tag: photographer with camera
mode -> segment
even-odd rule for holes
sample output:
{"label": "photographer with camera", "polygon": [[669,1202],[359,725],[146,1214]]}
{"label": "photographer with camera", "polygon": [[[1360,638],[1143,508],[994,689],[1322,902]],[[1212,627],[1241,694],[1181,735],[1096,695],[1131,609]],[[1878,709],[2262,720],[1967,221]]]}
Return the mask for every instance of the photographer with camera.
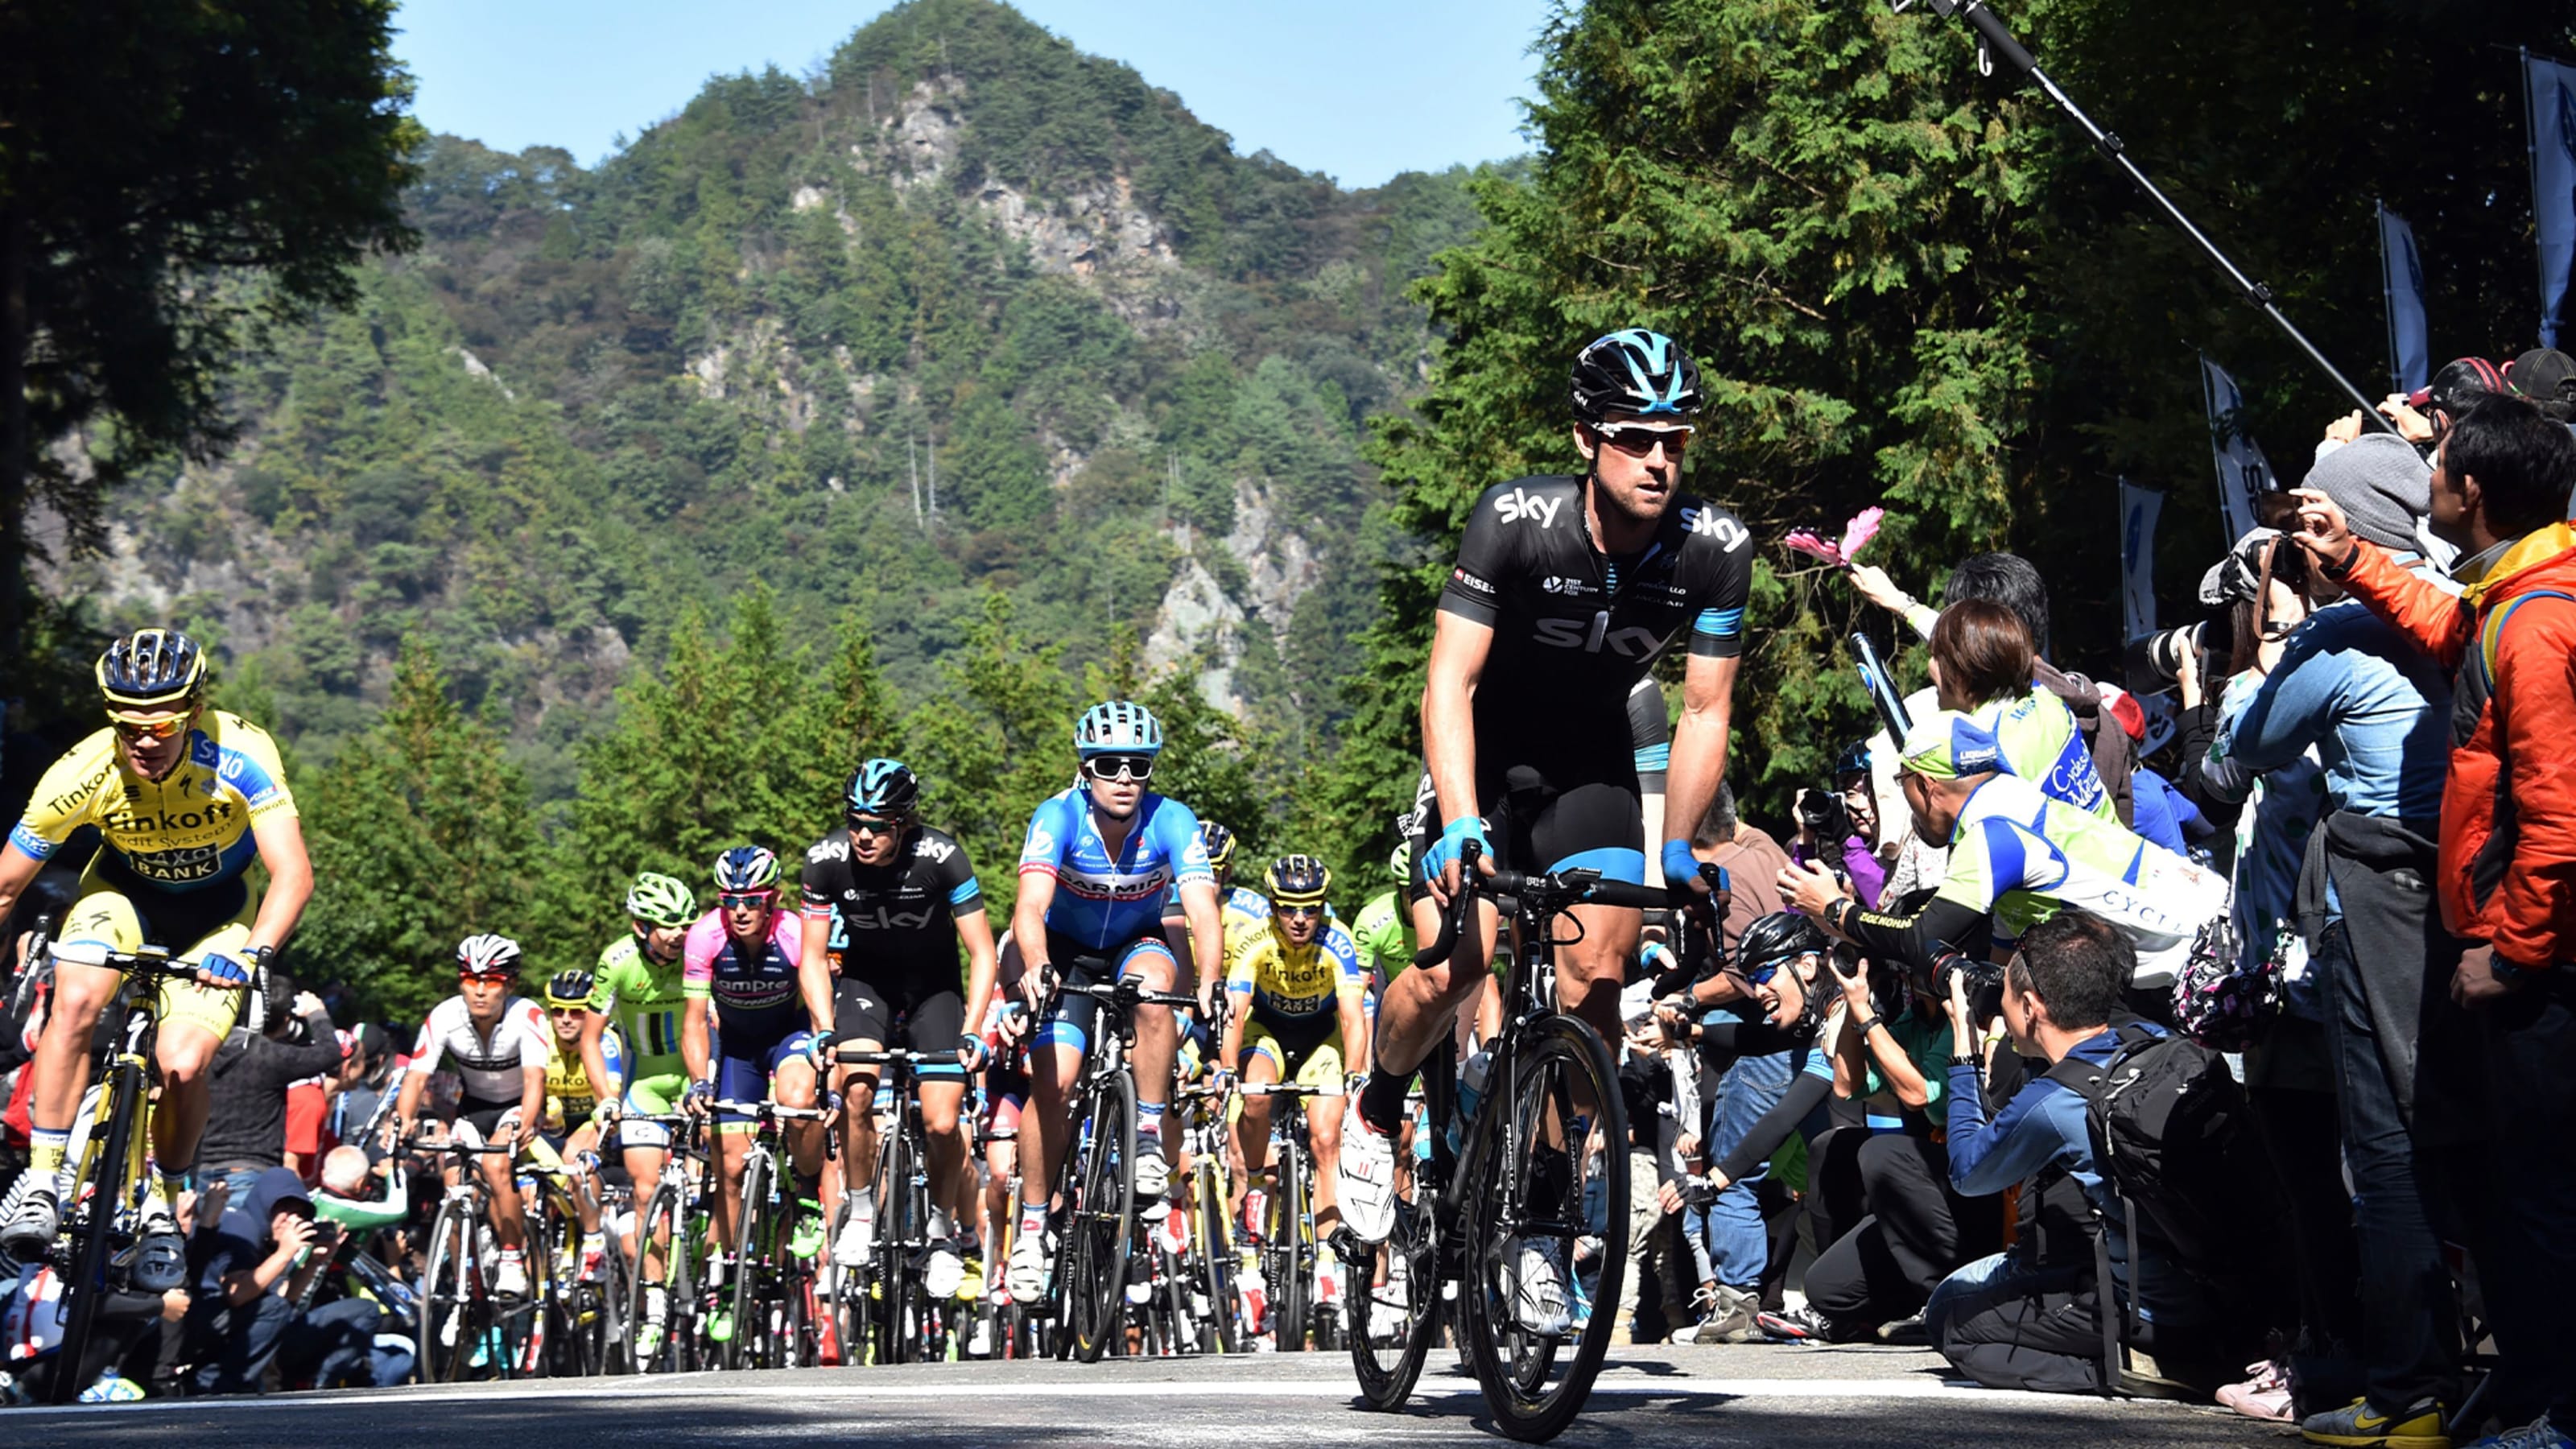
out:
{"label": "photographer with camera", "polygon": [[[1797,864],[1827,868],[1848,883],[1860,900],[1874,908],[1880,899],[1887,869],[1877,855],[1873,832],[1861,823],[1865,817],[1874,826],[1874,812],[1866,788],[1867,765],[1864,757],[1857,770],[1862,782],[1858,788],[1801,788],[1792,806],[1800,827],[1789,856]],[[1863,810],[1869,815],[1855,818]]]}
{"label": "photographer with camera", "polygon": [[[2450,682],[2416,642],[2351,598],[2327,568],[2306,571],[2311,613],[2285,638],[2280,660],[2213,744],[2212,757],[2258,773],[2292,767],[2312,748],[2322,765],[2326,812],[2309,840],[2296,894],[2315,972],[2360,1250],[2362,1397],[2342,1410],[2309,1415],[2306,1430],[2338,1442],[2372,1426],[2433,1422],[2460,1396],[2458,1317],[2437,1227],[2455,1188],[2471,1191],[2477,1146],[2491,1131],[2470,1023],[2446,990],[2465,944],[2442,929],[2434,899],[2452,697]],[[2377,433],[2330,451],[2310,470],[2300,494],[2333,501],[2361,538],[2419,568],[2416,531],[2431,509],[2431,476],[2410,446]]]}
{"label": "photographer with camera", "polygon": [[[1804,1279],[1805,1309],[1759,1315],[1766,1335],[1787,1341],[1849,1341],[1901,1333],[1937,1284],[1953,1270],[2000,1247],[2003,1220],[1997,1199],[1962,1196],[1951,1187],[1941,1127],[1947,1068],[1954,1055],[1951,982],[2000,981],[2000,967],[1945,952],[1929,978],[1907,972],[1910,990],[1892,972],[1845,971],[1838,956],[1827,957],[1848,1022],[1835,1047],[1833,1090],[1838,1101],[1858,1103],[1863,1119],[1858,1125],[1838,1125],[1819,1137],[1810,1154],[1810,1189],[1818,1252]],[[1976,984],[1961,985],[1966,996],[1982,995]]]}
{"label": "photographer with camera", "polygon": [[[2065,1226],[2041,1218],[2008,1249],[1958,1268],[1933,1290],[1924,1310],[1926,1332],[1955,1369],[1987,1386],[2092,1393],[2105,1387],[2103,1314],[2120,1314],[2129,1348],[2202,1361],[2218,1350],[2219,1312],[2153,1235],[2128,1232],[2130,1203],[2108,1187],[2096,1159],[2086,1094],[2054,1068],[2071,1060],[2098,1069],[2109,1065],[2122,1043],[2110,1024],[2135,963],[2130,935],[2111,920],[2073,909],[2030,927],[2004,973],[1998,1002],[2002,1021],[2020,1052],[2047,1060],[2053,1070],[2030,1079],[1989,1118],[1980,1072],[1979,1042],[1964,973],[1949,973],[1954,1054],[1948,1071],[1947,1146],[1950,1187],[1963,1195],[1998,1193],[2021,1183],[2027,1218],[2057,1180],[2073,1180],[2100,1221],[2113,1302],[2103,1302],[2090,1242],[2071,1251]],[[2161,1036],[2162,1029],[2142,1022],[2129,1030]]]}
{"label": "photographer with camera", "polygon": [[[2576,1336],[2570,1333],[2566,1299],[2576,1288],[2576,1177],[2569,1146],[2576,1124],[2576,924],[2576,785],[2565,735],[2576,708],[2576,530],[2566,521],[2576,478],[2576,447],[2566,428],[2524,398],[2487,398],[2440,438],[2428,487],[2431,528],[2466,554],[2453,571],[2466,588],[2452,598],[2409,569],[2340,494],[2304,495],[2297,541],[2327,578],[2345,583],[2369,610],[2457,673],[2434,867],[2445,923],[2483,943],[2452,970],[2430,961],[2405,1002],[2425,1009],[2455,1001],[2474,1010],[2477,1040],[2454,1047],[2426,1035],[2417,1064],[2431,1069],[2451,1050],[2467,1056],[2492,1090],[2490,1178],[2474,1202],[2493,1227],[2480,1266],[2504,1366],[2492,1383],[2507,1423],[2539,1410],[2544,1416],[2499,1443],[2562,1446],[2576,1440]],[[2372,1276],[2411,1269],[2372,1253]],[[2396,1411],[2374,1380],[2370,1411]],[[2433,1303],[2423,1332],[2449,1325]],[[2420,1091],[2413,1125],[2421,1137],[2427,1111]]]}

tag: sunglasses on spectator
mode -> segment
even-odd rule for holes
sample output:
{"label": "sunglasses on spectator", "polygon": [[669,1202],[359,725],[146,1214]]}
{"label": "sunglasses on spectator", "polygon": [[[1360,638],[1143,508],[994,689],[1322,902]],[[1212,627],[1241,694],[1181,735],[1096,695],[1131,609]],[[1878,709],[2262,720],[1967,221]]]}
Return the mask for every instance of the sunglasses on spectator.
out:
{"label": "sunglasses on spectator", "polygon": [[848,818],[848,827],[852,834],[887,835],[899,834],[910,824],[907,818],[875,818],[853,815]]}
{"label": "sunglasses on spectator", "polygon": [[144,740],[164,740],[177,736],[188,729],[194,717],[192,712],[158,719],[142,720],[111,716],[111,724],[120,737],[129,742],[140,742]]}
{"label": "sunglasses on spectator", "polygon": [[1638,424],[1595,424],[1591,430],[1599,440],[1631,456],[1645,456],[1661,443],[1669,454],[1679,454],[1690,442],[1696,429],[1689,426],[1665,426]]}
{"label": "sunglasses on spectator", "polygon": [[1094,756],[1083,762],[1083,770],[1092,778],[1100,781],[1125,780],[1141,783],[1150,779],[1155,760],[1151,755],[1105,754]]}
{"label": "sunglasses on spectator", "polygon": [[776,899],[775,891],[764,890],[751,892],[734,892],[720,893],[718,897],[719,905],[726,909],[754,909],[768,906]]}

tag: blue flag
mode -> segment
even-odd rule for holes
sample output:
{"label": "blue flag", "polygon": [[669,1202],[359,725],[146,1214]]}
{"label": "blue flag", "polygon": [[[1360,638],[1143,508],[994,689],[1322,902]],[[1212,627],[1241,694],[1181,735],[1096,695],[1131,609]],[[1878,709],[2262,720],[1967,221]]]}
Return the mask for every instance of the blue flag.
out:
{"label": "blue flag", "polygon": [[2429,345],[2423,298],[2423,269],[2411,228],[2402,218],[2381,205],[2378,211],[2383,252],[2383,278],[2390,340],[2393,390],[2405,394],[2427,386],[2430,378]]}
{"label": "blue flag", "polygon": [[2539,335],[2542,347],[2558,347],[2572,269],[2576,271],[2576,68],[2525,54],[2526,95],[2542,310]]}

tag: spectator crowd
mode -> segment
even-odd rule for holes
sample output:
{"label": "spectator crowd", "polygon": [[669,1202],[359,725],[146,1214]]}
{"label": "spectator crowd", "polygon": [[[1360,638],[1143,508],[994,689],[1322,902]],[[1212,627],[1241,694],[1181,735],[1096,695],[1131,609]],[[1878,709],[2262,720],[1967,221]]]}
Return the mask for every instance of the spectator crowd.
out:
{"label": "spectator crowd", "polygon": [[2125,688],[2051,665],[2048,590],[2035,568],[2008,553],[1961,560],[1928,605],[1873,566],[1841,565],[1855,591],[1928,641],[1933,683],[1797,799],[1791,828],[1767,834],[1722,798],[1697,831],[1695,853],[1728,871],[1724,916],[1712,935],[1681,918],[1655,931],[1629,992],[1625,1072],[1640,1189],[1627,1320],[1640,1340],[1916,1342],[1989,1386],[2211,1398],[2325,1445],[2568,1449],[2576,1425],[2576,969],[2576,555],[2576,359],[2542,350],[2505,367],[2462,358],[2422,390],[2327,426],[2300,486],[2255,500],[2262,521],[2208,568],[2199,591],[2209,622],[2132,644]]}

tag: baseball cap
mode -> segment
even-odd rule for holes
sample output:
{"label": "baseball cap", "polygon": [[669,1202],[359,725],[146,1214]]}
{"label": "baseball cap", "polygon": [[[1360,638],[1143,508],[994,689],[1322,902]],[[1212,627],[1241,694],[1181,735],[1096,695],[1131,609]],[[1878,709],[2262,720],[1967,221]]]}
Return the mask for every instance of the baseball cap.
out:
{"label": "baseball cap", "polygon": [[2462,357],[2445,364],[2434,375],[2429,386],[2412,392],[2408,397],[2409,405],[2421,411],[2427,404],[2457,416],[2475,404],[2481,394],[2508,391],[2504,375],[2492,362],[2476,357]]}
{"label": "baseball cap", "polygon": [[1938,779],[1954,779],[1967,775],[1991,772],[2000,769],[2000,748],[1994,735],[1970,715],[1945,709],[1915,722],[1907,733],[1901,749],[1900,769]]}

